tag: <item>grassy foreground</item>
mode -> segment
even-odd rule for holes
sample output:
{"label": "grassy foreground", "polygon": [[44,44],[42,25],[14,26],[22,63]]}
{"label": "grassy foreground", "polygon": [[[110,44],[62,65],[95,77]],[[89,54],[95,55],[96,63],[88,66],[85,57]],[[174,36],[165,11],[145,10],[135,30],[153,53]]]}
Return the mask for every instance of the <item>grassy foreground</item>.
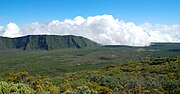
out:
{"label": "grassy foreground", "polygon": [[172,57],[162,58],[151,59],[136,61],[131,61],[125,64],[112,64],[102,68],[93,70],[85,70],[76,72],[66,73],[61,74],[53,77],[43,76],[38,75],[34,77],[27,72],[9,73],[2,73],[0,76],[1,81],[0,84],[0,93],[3,94],[61,94],[59,93],[68,94],[128,94],[132,93],[136,94],[140,93],[149,94],[178,94],[180,91],[180,77],[179,79],[180,73],[180,56],[176,56]]}

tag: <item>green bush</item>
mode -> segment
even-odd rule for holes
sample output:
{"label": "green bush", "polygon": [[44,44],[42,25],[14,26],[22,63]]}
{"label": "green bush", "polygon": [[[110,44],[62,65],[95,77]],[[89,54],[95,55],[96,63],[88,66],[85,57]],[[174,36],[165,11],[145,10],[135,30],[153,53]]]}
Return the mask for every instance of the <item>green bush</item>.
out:
{"label": "green bush", "polygon": [[36,92],[27,85],[20,83],[15,84],[13,83],[9,83],[2,81],[0,83],[0,94],[33,94]]}

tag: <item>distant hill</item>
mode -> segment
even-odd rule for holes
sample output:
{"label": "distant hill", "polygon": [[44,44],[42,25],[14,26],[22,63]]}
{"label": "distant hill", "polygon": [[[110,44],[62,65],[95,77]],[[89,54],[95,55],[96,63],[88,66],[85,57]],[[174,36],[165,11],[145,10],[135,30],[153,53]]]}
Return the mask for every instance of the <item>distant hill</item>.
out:
{"label": "distant hill", "polygon": [[15,38],[0,37],[0,50],[9,49],[14,49],[31,50],[49,50],[65,48],[77,48],[92,47],[96,47],[100,45],[88,39],[83,37],[70,35],[63,36],[53,35],[29,35],[27,36]]}

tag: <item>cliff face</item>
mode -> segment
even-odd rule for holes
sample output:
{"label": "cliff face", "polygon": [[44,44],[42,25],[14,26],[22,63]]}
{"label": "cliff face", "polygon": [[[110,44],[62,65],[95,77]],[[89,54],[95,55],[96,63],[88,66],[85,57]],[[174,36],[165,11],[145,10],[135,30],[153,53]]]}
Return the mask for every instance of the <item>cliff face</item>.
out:
{"label": "cliff face", "polygon": [[0,49],[14,49],[31,50],[49,50],[65,48],[79,48],[92,47],[96,47],[100,45],[86,38],[77,36],[69,35],[64,36],[52,35],[30,35],[28,36],[20,37],[16,38],[12,38],[0,37]]}

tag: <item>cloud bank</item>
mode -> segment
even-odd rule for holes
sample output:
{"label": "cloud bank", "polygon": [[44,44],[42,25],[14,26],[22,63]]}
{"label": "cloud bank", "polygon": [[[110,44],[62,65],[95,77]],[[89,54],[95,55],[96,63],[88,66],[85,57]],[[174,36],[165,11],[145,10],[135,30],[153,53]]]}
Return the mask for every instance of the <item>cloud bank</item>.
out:
{"label": "cloud bank", "polygon": [[[5,29],[5,33],[4,31],[3,36],[8,37],[16,37],[21,36],[20,29],[15,23],[10,22],[9,25],[8,23]],[[3,26],[2,29],[3,31]]]}
{"label": "cloud bank", "polygon": [[63,21],[58,20],[54,20],[48,23],[39,23],[37,22],[26,25],[22,27],[21,28],[14,23],[10,22],[7,26],[0,26],[0,35],[6,37],[18,37],[18,36],[43,34],[52,35],[73,35],[82,36],[90,39],[104,45],[120,45],[141,46],[148,46],[153,42],[180,42],[180,25],[159,25],[161,24],[153,25],[149,24],[151,23],[146,23],[139,25],[137,25],[132,22],[125,22],[121,20],[115,18],[111,15],[96,15],[98,16],[87,17],[89,18],[84,18],[80,16],[78,16],[73,19],[66,19]]}

